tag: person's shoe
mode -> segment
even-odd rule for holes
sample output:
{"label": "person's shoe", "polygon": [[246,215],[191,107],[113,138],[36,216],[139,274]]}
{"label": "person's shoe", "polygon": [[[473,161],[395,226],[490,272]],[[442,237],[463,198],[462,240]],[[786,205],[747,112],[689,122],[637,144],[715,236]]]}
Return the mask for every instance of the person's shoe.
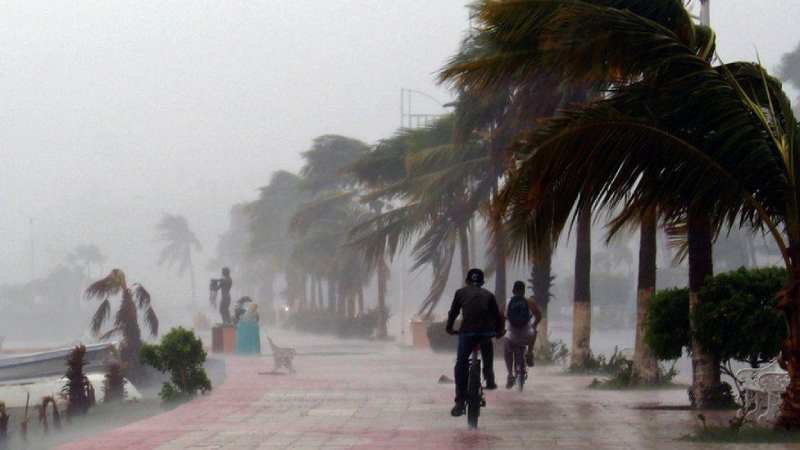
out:
{"label": "person's shoe", "polygon": [[515,383],[515,379],[513,375],[508,375],[507,379],[506,388],[507,389],[511,389],[514,385]]}
{"label": "person's shoe", "polygon": [[525,357],[526,365],[529,367],[534,367],[534,356],[532,352],[530,353],[526,353]]}
{"label": "person's shoe", "polygon": [[456,417],[457,417],[461,416],[465,414],[465,404],[466,403],[457,401],[454,406],[451,410],[451,416]]}
{"label": "person's shoe", "polygon": [[494,381],[490,381],[492,382],[487,382],[485,388],[483,389],[488,390],[496,390],[498,386],[497,385]]}

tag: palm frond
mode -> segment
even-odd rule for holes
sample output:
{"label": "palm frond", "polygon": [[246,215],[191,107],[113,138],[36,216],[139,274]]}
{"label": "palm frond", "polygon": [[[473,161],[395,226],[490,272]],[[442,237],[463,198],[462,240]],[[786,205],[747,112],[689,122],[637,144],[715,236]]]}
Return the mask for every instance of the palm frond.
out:
{"label": "palm frond", "polygon": [[88,299],[106,299],[110,296],[116,295],[124,289],[126,289],[126,282],[124,273],[118,269],[113,269],[106,277],[91,284],[85,291],[85,297]]}
{"label": "palm frond", "polygon": [[155,312],[152,307],[148,307],[145,313],[144,318],[145,323],[151,336],[157,336],[159,329],[159,321]]}
{"label": "palm frond", "polygon": [[115,334],[122,333],[122,328],[120,327],[115,327],[104,333],[98,337],[98,340],[103,341],[107,340],[114,336]]}
{"label": "palm frond", "polygon": [[149,293],[142,285],[137,283],[134,287],[133,292],[133,298],[138,306],[138,308],[143,309],[151,304],[151,297]]}
{"label": "palm frond", "polygon": [[110,301],[106,298],[100,305],[92,317],[90,326],[92,332],[95,336],[99,335],[100,331],[105,323],[110,317],[110,310],[111,308]]}

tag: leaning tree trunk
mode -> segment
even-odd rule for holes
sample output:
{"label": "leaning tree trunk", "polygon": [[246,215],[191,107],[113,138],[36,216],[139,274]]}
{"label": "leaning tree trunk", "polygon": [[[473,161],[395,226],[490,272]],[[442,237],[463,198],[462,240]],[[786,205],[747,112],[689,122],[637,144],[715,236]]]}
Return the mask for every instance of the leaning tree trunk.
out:
{"label": "leaning tree trunk", "polygon": [[585,208],[578,212],[576,240],[575,277],[573,300],[573,318],[571,368],[584,368],[591,355],[590,344],[591,322],[591,288],[590,284],[591,266],[591,209]]}
{"label": "leaning tree trunk", "polygon": [[640,230],[640,240],[638,270],[637,302],[636,319],[636,332],[633,367],[635,380],[643,384],[654,384],[658,382],[659,373],[658,368],[658,361],[644,339],[647,309],[647,304],[656,288],[657,227],[655,210],[650,210],[642,219]]}
{"label": "leaning tree trunk", "polygon": [[462,227],[458,233],[459,243],[459,247],[460,259],[462,271],[461,278],[462,280],[466,279],[466,275],[470,268],[470,251],[468,231],[467,227]]}
{"label": "leaning tree trunk", "polygon": [[502,223],[502,219],[499,216],[495,218],[494,232],[495,234],[494,238],[495,274],[495,296],[500,306],[505,305],[506,299],[506,285],[507,247],[504,227]]}
{"label": "leaning tree trunk", "polygon": [[196,283],[194,267],[190,256],[188,268],[190,276],[191,294],[191,299],[192,305],[195,309],[197,307],[196,288]]}
{"label": "leaning tree trunk", "polygon": [[308,279],[308,287],[310,290],[310,299],[309,297],[310,303],[309,310],[313,311],[317,311],[317,293],[315,285],[316,281],[315,276],[311,275]]}
{"label": "leaning tree trunk", "polygon": [[317,292],[318,306],[318,310],[322,312],[323,311],[325,310],[324,302],[324,298],[322,278],[318,276],[317,281]]}
{"label": "leaning tree trunk", "polygon": [[357,293],[357,307],[355,316],[359,316],[363,315],[364,311],[364,296],[363,287],[359,287]]}
{"label": "leaning tree trunk", "polygon": [[384,258],[382,257],[378,263],[377,272],[378,303],[377,307],[378,319],[376,334],[378,339],[384,339],[388,337],[388,331],[387,327],[388,315],[386,308],[386,301],[387,285],[389,270]]}
{"label": "leaning tree trunk", "polygon": [[784,287],[778,294],[778,309],[782,311],[786,320],[788,336],[783,342],[782,349],[779,359],[781,367],[789,373],[789,382],[783,395],[779,414],[776,423],[776,428],[796,431],[800,429],[800,279],[800,246],[790,240],[790,245],[788,251],[791,267],[788,279]]}
{"label": "leaning tree trunk", "polygon": [[337,287],[336,282],[332,277],[328,279],[328,285],[327,289],[328,293],[328,309],[329,313],[335,314],[337,310],[337,304],[338,306],[337,297]]}
{"label": "leaning tree trunk", "polygon": [[[702,212],[690,211],[688,219],[689,284],[690,296],[690,327],[693,331],[697,327],[693,320],[693,314],[700,302],[699,293],[707,278],[713,275],[712,226],[707,215]],[[720,399],[719,395],[721,391],[720,368],[720,363],[719,359],[702,347],[692,332],[692,370],[693,376],[691,390],[691,396],[692,406],[700,409],[714,407]]]}
{"label": "leaning tree trunk", "polygon": [[537,351],[547,348],[548,343],[548,308],[551,295],[550,290],[552,282],[551,268],[552,258],[552,252],[547,252],[545,255],[535,258],[531,270],[531,282],[533,289],[534,299],[542,312],[542,319],[538,325],[536,345]]}

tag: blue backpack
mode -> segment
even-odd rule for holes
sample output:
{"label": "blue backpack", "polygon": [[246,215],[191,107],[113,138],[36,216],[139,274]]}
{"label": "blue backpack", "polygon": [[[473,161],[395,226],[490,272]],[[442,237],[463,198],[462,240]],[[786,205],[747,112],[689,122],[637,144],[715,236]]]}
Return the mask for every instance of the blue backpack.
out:
{"label": "blue backpack", "polygon": [[507,314],[507,318],[510,324],[515,327],[521,327],[527,325],[530,321],[532,317],[527,301],[524,297],[515,297],[517,296],[511,298],[508,307]]}

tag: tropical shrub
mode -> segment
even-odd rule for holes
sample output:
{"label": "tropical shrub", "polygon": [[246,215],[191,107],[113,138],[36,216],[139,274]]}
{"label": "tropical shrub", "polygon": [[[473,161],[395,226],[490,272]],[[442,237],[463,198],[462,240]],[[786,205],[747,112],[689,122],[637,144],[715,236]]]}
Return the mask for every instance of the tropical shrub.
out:
{"label": "tropical shrub", "polygon": [[430,344],[431,350],[438,352],[446,352],[455,353],[458,345],[458,341],[457,337],[450,335],[446,332],[446,321],[441,321],[439,322],[433,322],[429,324],[426,331]]}
{"label": "tropical shrub", "polygon": [[700,293],[702,301],[696,309],[694,320],[699,325],[695,331],[695,335],[704,346],[723,361],[737,360],[748,363],[752,368],[776,358],[787,333],[784,316],[776,309],[777,300],[776,295],[789,275],[784,268],[768,268],[748,270],[743,268],[738,270],[717,275],[708,282]]}
{"label": "tropical shrub", "polygon": [[207,356],[200,339],[195,336],[193,332],[178,326],[162,337],[159,345],[145,344],[141,347],[140,355],[142,363],[149,365],[162,372],[170,374],[170,381],[163,384],[159,394],[163,401],[174,401],[192,397],[196,395],[198,391],[204,394],[212,389],[211,383],[203,367]]}
{"label": "tropical shrub", "polygon": [[67,407],[66,411],[67,417],[73,417],[79,415],[85,415],[93,404],[93,388],[84,372],[86,348],[84,345],[77,345],[70,353],[67,359],[67,369],[65,377],[68,380],[62,390],[62,394],[67,400]]}
{"label": "tropical shrub", "polygon": [[685,348],[690,348],[691,342],[689,319],[689,288],[673,288],[657,291],[647,302],[647,319],[645,325],[645,340],[658,359],[663,360],[673,360],[681,357]]}
{"label": "tropical shrub", "polygon": [[[726,364],[731,360],[746,362],[754,367],[775,357],[779,353],[781,343],[786,336],[786,328],[783,317],[776,309],[776,295],[783,285],[787,275],[785,270],[776,268],[750,269],[743,268],[736,271],[720,274],[710,279],[700,293],[701,301],[695,311],[694,323],[697,324],[694,335],[705,348]],[[689,349],[692,336],[689,324],[689,289],[670,289],[655,293],[648,303],[648,309],[645,339],[658,358],[664,360],[676,359],[682,355],[683,348]]]}
{"label": "tropical shrub", "polygon": [[548,338],[541,346],[537,345],[534,354],[534,359],[536,364],[545,365],[564,365],[566,362],[569,355],[569,350],[565,343],[561,340],[552,340]]}
{"label": "tropical shrub", "polygon": [[376,336],[379,321],[380,313],[377,309],[371,309],[355,318],[339,316],[328,311],[297,311],[288,318],[286,325],[295,330],[313,334],[332,335],[342,338],[351,338],[370,339]]}
{"label": "tropical shrub", "polygon": [[60,416],[56,402],[53,396],[46,396],[42,398],[42,402],[39,406],[39,422],[44,432],[47,433],[49,429],[47,410],[48,405],[51,405],[53,422],[54,425],[57,430],[61,429],[61,421]]}
{"label": "tropical shrub", "polygon": [[104,402],[119,401],[124,400],[125,396],[124,386],[125,382],[122,372],[122,368],[120,363],[116,361],[112,361],[106,365],[106,373],[104,377]]}

